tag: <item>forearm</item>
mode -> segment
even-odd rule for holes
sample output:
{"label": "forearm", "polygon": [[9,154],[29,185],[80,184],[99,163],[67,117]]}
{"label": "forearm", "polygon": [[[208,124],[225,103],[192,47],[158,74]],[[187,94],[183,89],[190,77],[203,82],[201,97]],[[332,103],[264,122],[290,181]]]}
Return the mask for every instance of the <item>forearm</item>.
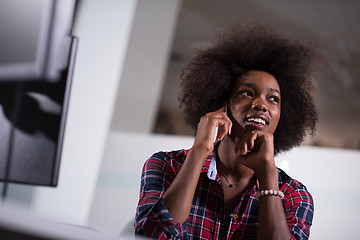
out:
{"label": "forearm", "polygon": [[[280,196],[261,196],[259,200],[258,228],[257,233],[258,239],[285,239],[287,240],[292,239],[290,233],[286,219],[284,210]],[[259,180],[260,186],[260,190],[279,190],[278,175],[276,167],[272,167],[264,171],[262,176]]]}
{"label": "forearm", "polygon": [[184,223],[187,219],[189,215],[193,198],[199,178],[201,171],[203,165],[209,153],[200,149],[196,148],[192,148],[189,152],[183,165],[179,172],[170,186],[164,194],[163,199],[168,210],[171,216],[176,223]]}

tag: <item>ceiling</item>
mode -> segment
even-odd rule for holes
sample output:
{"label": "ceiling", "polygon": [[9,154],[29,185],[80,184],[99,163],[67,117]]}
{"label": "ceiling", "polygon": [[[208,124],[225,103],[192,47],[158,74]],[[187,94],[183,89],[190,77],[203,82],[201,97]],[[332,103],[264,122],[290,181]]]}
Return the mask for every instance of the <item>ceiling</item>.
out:
{"label": "ceiling", "polygon": [[316,100],[319,112],[319,121],[316,136],[306,139],[304,144],[311,145],[342,148],[360,149],[360,32],[359,28],[360,22],[360,1],[354,0],[319,0],[315,1],[309,0],[298,1],[292,0],[248,0],[244,1],[234,0],[223,1],[219,0],[183,0],[178,17],[177,26],[175,30],[171,56],[169,56],[169,61],[154,132],[159,133],[183,135],[193,135],[193,131],[185,124],[177,99],[179,90],[180,77],[182,68],[189,62],[192,57],[194,47],[208,46],[214,38],[214,31],[217,24],[232,23],[244,18],[252,20],[265,22],[273,26],[289,32],[301,39],[314,42],[319,46],[324,56],[325,61],[316,83]]}

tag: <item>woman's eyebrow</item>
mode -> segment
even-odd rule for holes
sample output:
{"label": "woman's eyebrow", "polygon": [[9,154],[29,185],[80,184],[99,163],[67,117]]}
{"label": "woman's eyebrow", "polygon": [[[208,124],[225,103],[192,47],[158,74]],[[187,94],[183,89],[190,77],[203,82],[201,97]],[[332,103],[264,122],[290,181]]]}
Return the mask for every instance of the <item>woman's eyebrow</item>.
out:
{"label": "woman's eyebrow", "polygon": [[[253,88],[256,87],[256,84],[252,83],[242,83],[238,85],[240,86],[238,87],[245,86]],[[279,94],[280,94],[280,91],[276,89],[272,88],[271,89],[270,87],[266,89],[271,92],[275,92]]]}
{"label": "woman's eyebrow", "polygon": [[244,86],[252,87],[256,87],[256,84],[252,83],[243,83],[239,84],[239,87]]}
{"label": "woman's eyebrow", "polygon": [[280,91],[276,89],[272,88],[268,88],[269,91],[278,93],[279,95],[280,93]]}

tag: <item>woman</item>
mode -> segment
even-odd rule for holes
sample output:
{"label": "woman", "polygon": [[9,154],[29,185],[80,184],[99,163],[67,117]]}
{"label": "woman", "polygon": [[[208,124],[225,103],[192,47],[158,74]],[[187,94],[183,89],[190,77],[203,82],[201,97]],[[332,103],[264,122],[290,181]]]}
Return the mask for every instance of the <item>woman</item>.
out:
{"label": "woman", "polygon": [[314,211],[312,197],[304,185],[288,176],[285,172],[275,166],[274,155],[300,144],[307,133],[314,133],[317,114],[311,93],[312,85],[311,81],[318,57],[314,48],[292,38],[278,33],[268,26],[258,23],[254,25],[243,23],[223,31],[214,46],[200,52],[184,70],[180,101],[188,121],[197,130],[192,149],[157,153],[146,161],[142,174],[140,198],[136,216],[136,233],[157,239],[308,239]]}

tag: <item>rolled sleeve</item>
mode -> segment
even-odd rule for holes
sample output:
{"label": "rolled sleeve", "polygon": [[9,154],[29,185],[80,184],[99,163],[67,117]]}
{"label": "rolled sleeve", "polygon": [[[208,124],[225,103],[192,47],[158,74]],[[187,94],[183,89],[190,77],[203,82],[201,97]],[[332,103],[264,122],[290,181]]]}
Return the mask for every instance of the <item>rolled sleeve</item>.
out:
{"label": "rolled sleeve", "polygon": [[157,153],[146,161],[142,173],[140,197],[135,219],[135,229],[136,233],[142,235],[156,239],[181,239],[183,228],[182,224],[176,224],[170,215],[168,210],[162,198],[164,193],[170,185],[175,176],[175,175],[171,166],[167,164],[165,153]]}
{"label": "rolled sleeve", "polygon": [[290,231],[292,235],[292,239],[298,239],[304,240],[309,239],[310,229],[312,223],[314,211],[314,204],[313,199],[311,195],[307,190],[305,186],[301,185],[292,191],[286,193],[283,202],[285,210],[286,217]]}

